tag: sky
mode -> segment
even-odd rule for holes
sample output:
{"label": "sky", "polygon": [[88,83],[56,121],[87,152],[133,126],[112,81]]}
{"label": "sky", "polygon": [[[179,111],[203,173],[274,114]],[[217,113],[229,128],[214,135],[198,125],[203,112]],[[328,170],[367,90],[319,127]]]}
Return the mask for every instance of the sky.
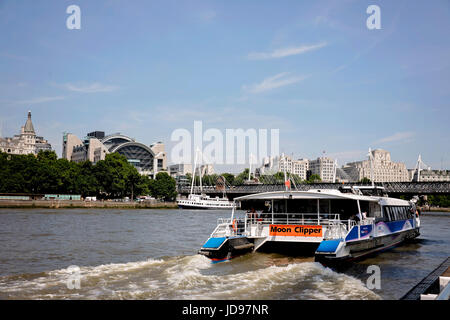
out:
{"label": "sky", "polygon": [[[30,109],[36,133],[47,138],[60,157],[63,132],[71,132],[82,138],[90,131],[120,132],[148,145],[157,141],[164,141],[169,157],[176,142],[171,140],[171,133],[180,127],[193,132],[194,121],[202,121],[204,130],[214,128],[221,130],[243,128],[280,129],[279,151],[300,158],[316,158],[325,154],[338,160],[339,165],[366,158],[368,148],[390,150],[392,160],[405,162],[408,168],[414,168],[419,153],[425,163],[435,169],[450,169],[450,0],[422,1],[370,1],[356,0],[280,1],[266,0],[190,1],[54,0],[25,1],[0,0],[0,135],[7,136],[18,134]],[[81,13],[81,29],[68,29],[66,23],[71,14],[65,13],[70,4],[79,6]],[[366,23],[370,15],[365,10],[374,3],[380,7],[381,29],[368,29]],[[234,166],[223,170],[239,172],[242,166]]]}

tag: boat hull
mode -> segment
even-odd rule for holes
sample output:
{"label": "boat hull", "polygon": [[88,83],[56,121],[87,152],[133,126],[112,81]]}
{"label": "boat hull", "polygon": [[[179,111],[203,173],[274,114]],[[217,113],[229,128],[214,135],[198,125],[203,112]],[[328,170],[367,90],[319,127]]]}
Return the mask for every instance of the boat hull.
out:
{"label": "boat hull", "polygon": [[186,209],[203,210],[225,210],[232,209],[232,206],[226,207],[228,206],[223,206],[219,207],[214,206],[198,205],[179,204],[178,203],[178,208],[182,209]]}
{"label": "boat hull", "polygon": [[[205,256],[210,259],[214,263],[225,261],[247,253],[252,252],[254,248],[254,244],[250,240],[245,237],[232,237],[230,238],[210,238],[205,244],[199,251],[198,253]],[[213,242],[212,245],[208,243]]]}
{"label": "boat hull", "polygon": [[[316,251],[315,257],[315,261],[328,266],[337,266],[352,262],[358,261],[391,249],[415,238],[420,235],[419,228],[408,230],[396,233],[359,241],[349,242],[351,243],[345,243],[345,249],[349,253],[345,255],[339,255],[339,252],[331,253],[325,253]],[[320,251],[320,245],[318,250]]]}
{"label": "boat hull", "polygon": [[288,256],[306,256],[310,257],[314,256],[314,254],[320,243],[314,242],[301,242],[279,241],[266,241],[263,245],[255,251],[267,253],[275,253],[282,254]]}

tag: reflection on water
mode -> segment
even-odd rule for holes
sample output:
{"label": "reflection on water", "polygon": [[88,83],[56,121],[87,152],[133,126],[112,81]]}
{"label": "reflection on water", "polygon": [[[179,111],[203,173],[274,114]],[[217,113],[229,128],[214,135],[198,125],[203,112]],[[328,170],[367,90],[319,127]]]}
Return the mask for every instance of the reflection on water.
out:
{"label": "reflection on water", "polygon": [[[239,257],[225,263],[213,264],[206,258],[196,254],[215,226],[218,217],[229,216],[228,211],[148,210],[87,210],[83,209],[61,210],[1,210],[0,215],[0,250],[0,299],[380,299],[398,299],[449,255],[449,240],[450,218],[446,216],[423,216],[421,237],[415,241],[359,262],[337,272],[314,262],[313,257],[289,257],[277,254],[254,253]],[[381,270],[381,289],[372,291],[366,288],[365,284],[368,277],[367,268],[371,265],[378,265]],[[80,289],[68,289],[68,283],[73,283],[74,275],[79,278]],[[80,266],[78,273],[74,274],[72,265]]]}

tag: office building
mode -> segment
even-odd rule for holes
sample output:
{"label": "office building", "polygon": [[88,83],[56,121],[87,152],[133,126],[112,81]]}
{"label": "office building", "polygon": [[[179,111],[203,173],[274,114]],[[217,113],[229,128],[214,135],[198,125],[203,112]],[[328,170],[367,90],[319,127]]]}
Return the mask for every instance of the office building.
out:
{"label": "office building", "polygon": [[83,141],[73,134],[69,133],[64,133],[63,140],[62,157],[68,160],[77,162],[88,161],[95,163],[106,158],[106,154],[117,152],[125,156],[130,163],[143,175],[156,175],[157,172],[163,171],[167,171],[166,156],[164,144],[161,141],[148,146],[139,142],[132,138],[118,133],[107,135],[102,131],[95,131],[87,134]]}

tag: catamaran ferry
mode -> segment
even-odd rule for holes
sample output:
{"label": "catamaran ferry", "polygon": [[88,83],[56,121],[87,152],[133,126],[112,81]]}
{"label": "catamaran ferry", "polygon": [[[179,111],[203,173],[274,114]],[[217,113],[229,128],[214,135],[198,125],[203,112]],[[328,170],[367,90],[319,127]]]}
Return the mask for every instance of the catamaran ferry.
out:
{"label": "catamaran ferry", "polygon": [[[408,239],[412,239],[419,236],[420,220],[413,202],[376,195],[363,195],[361,188],[351,188],[346,190],[342,188],[340,190],[320,189],[305,191],[295,191],[291,190],[254,194],[236,198],[234,202],[240,202],[242,207],[250,210],[242,217],[238,217],[234,207],[232,209],[231,217],[227,219],[219,219],[217,226],[209,238],[198,252],[215,262],[223,261],[248,252],[259,251],[286,253],[293,255],[314,255],[316,260],[327,264],[360,258],[378,251],[385,250],[397,245]],[[383,191],[381,187],[375,187],[377,192]]]}

